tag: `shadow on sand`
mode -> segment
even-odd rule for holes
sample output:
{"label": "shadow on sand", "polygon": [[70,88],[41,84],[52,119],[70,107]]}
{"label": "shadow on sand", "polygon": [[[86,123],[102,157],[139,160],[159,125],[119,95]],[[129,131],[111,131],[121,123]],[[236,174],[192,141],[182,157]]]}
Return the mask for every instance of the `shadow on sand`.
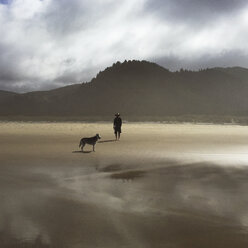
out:
{"label": "shadow on sand", "polygon": [[106,140],[98,141],[98,143],[104,143],[111,142],[115,142],[117,140],[113,139],[111,140]]}
{"label": "shadow on sand", "polygon": [[72,153],[91,153],[93,151],[72,151]]}

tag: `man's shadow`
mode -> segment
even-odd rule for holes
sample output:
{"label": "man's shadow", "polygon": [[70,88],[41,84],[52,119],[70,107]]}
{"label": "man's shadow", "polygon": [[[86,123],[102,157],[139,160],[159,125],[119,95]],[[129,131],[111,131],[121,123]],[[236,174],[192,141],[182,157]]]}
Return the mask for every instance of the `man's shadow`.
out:
{"label": "man's shadow", "polygon": [[96,143],[101,143],[114,142],[117,140],[113,139],[111,140],[105,140],[99,141]]}

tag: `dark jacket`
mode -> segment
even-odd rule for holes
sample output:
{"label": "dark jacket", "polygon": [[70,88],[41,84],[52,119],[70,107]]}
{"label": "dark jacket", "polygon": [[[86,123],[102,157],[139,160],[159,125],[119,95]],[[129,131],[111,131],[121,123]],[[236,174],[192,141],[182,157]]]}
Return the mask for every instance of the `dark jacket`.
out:
{"label": "dark jacket", "polygon": [[116,117],[114,120],[113,126],[115,127],[113,128],[121,128],[122,124],[122,119],[120,117]]}

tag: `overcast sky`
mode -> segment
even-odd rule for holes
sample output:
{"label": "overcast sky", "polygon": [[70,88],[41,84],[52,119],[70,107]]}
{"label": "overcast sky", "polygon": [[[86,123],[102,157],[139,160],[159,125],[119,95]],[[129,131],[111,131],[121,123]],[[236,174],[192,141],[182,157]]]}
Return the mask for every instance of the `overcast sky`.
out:
{"label": "overcast sky", "polygon": [[239,66],[248,67],[248,0],[243,0],[0,0],[0,89],[21,92],[49,89],[75,83],[88,81],[101,70],[117,61],[123,61],[127,59],[147,60],[158,63],[171,70],[176,70],[182,68],[195,69],[220,66],[224,67],[233,66]]}

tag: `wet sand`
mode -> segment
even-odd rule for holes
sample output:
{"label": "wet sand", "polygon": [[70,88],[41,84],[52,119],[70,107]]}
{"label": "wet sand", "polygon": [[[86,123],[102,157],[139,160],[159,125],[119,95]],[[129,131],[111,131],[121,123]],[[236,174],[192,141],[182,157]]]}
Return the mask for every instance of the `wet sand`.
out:
{"label": "wet sand", "polygon": [[[175,124],[138,124],[132,123],[124,124],[121,141],[113,142],[113,132],[111,123],[29,123],[1,122],[0,130],[0,247],[6,248],[29,247],[79,248],[85,247],[114,248],[118,247],[133,248],[157,248],[190,248],[194,247],[209,248],[248,247],[248,127],[237,126]],[[92,152],[92,146],[86,146],[83,154],[78,147],[80,137],[91,136],[99,132],[103,139],[96,146],[96,152]]]}

